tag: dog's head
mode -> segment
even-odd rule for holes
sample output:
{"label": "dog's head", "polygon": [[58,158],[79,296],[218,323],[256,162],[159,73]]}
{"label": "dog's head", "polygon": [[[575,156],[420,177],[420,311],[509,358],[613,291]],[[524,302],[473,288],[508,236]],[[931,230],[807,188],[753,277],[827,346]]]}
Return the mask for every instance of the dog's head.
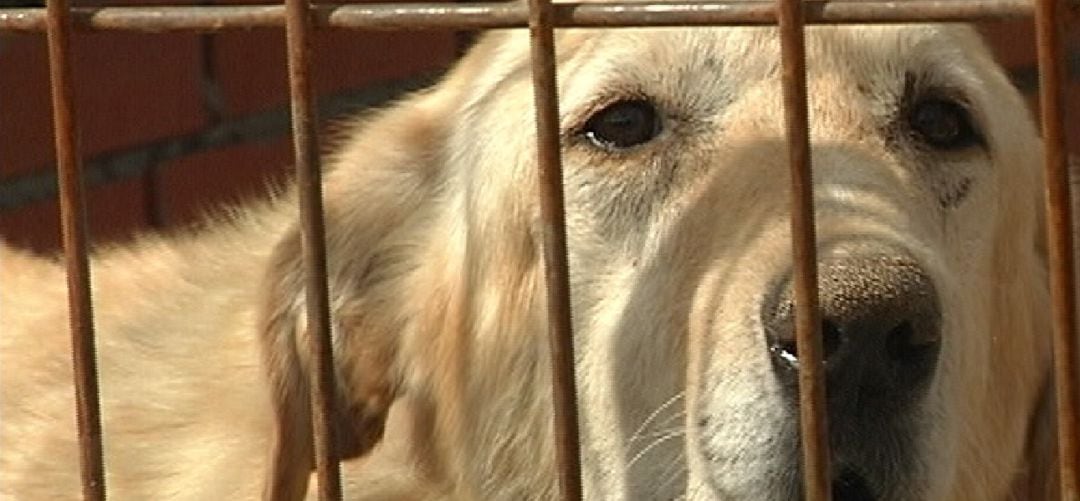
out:
{"label": "dog's head", "polygon": [[[797,390],[798,365],[793,336],[791,207],[778,42],[775,28],[565,30],[557,45],[566,203],[586,489],[590,497],[620,499],[797,499],[800,486]],[[1001,498],[1009,493],[1021,469],[1030,419],[1047,372],[1045,265],[1041,256],[1039,144],[1023,101],[972,31],[960,26],[810,27],[807,32],[809,114],[817,224],[821,315],[835,496],[839,499]],[[505,31],[486,38],[438,88],[376,118],[336,159],[327,186],[333,285],[339,317],[339,351],[346,407],[384,410],[392,398],[406,396],[427,410],[418,433],[432,442],[423,452],[441,458],[431,474],[471,495],[535,496],[553,492],[549,391],[533,112],[527,35]],[[282,327],[296,324],[287,313],[300,303],[288,277],[274,276],[274,289],[285,289],[266,315]],[[280,251],[281,270],[298,254],[287,238]]]}

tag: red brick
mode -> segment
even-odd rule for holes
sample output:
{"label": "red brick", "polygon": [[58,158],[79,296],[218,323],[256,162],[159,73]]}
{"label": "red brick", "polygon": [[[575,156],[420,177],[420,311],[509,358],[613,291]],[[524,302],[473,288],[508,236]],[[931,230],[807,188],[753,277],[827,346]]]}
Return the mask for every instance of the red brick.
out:
{"label": "red brick", "polygon": [[[313,73],[315,92],[324,94],[406,76],[444,66],[454,57],[454,42],[451,33],[401,33],[342,31],[317,31],[314,41]],[[271,108],[288,103],[288,83],[284,33],[280,30],[264,29],[220,34],[214,40],[216,73],[224,92],[229,114],[238,115]]]}
{"label": "red brick", "polygon": [[201,220],[224,204],[238,202],[252,198],[265,196],[272,182],[284,180],[291,170],[291,143],[287,136],[278,140],[265,143],[252,143],[221,150],[203,152],[165,164],[159,170],[159,180],[163,189],[163,204],[169,224],[186,224]]}

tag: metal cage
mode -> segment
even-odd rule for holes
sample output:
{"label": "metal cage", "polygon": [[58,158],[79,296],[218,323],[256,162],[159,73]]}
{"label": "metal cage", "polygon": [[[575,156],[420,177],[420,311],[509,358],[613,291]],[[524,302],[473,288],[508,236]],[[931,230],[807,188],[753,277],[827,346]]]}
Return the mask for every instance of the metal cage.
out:
{"label": "metal cage", "polygon": [[1063,0],[912,0],[901,2],[836,2],[789,0],[733,2],[715,0],[621,3],[553,3],[549,0],[530,0],[526,3],[407,3],[350,5],[310,4],[303,0],[286,0],[284,5],[71,8],[66,0],[48,0],[46,8],[0,9],[0,31],[47,32],[59,182],[63,244],[67,274],[84,499],[104,500],[105,486],[81,168],[75,137],[78,123],[74,107],[69,38],[72,30],[195,31],[210,32],[259,26],[286,29],[294,147],[307,278],[307,309],[314,364],[315,438],[320,499],[341,500],[340,476],[331,421],[334,388],[319,160],[309,68],[310,32],[323,27],[366,30],[530,28],[540,175],[538,190],[542,209],[554,388],[555,429],[563,498],[573,501],[582,497],[574,376],[554,56],[553,29],[567,27],[687,26],[714,25],[779,25],[781,39],[787,140],[791,172],[797,351],[802,364],[799,381],[805,495],[811,501],[830,499],[823,375],[817,317],[817,272],[805,77],[804,28],[806,24],[948,22],[1033,17],[1036,26],[1047,203],[1061,494],[1063,499],[1080,500],[1078,425],[1075,286],[1065,128],[1062,26],[1077,13],[1077,3]]}

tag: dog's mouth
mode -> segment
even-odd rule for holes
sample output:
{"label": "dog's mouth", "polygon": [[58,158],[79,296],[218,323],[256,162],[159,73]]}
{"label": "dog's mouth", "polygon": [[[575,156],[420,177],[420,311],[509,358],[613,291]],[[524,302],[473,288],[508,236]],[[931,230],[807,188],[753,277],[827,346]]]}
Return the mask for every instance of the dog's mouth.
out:
{"label": "dog's mouth", "polygon": [[[865,476],[855,469],[850,467],[841,467],[830,484],[832,501],[879,501],[880,497],[872,486],[870,481]],[[796,479],[789,487],[794,493],[791,498],[800,501],[805,499],[804,487],[801,477]]]}
{"label": "dog's mouth", "polygon": [[833,501],[877,501],[878,498],[874,491],[865,477],[855,470],[850,468],[843,468],[840,472],[834,479],[831,485],[832,497]]}

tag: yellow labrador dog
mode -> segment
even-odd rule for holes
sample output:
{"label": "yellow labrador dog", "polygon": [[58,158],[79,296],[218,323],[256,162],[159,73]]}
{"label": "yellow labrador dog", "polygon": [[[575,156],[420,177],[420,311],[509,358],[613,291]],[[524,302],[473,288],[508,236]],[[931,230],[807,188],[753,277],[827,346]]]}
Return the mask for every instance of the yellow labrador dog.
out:
{"label": "yellow labrador dog", "polygon": [[[562,30],[557,41],[585,488],[588,499],[799,500],[796,382],[799,363],[793,348],[788,190],[777,34],[775,28]],[[811,27],[808,31],[809,84],[834,498],[843,501],[1036,499],[1053,495],[1046,268],[1043,246],[1039,140],[1024,103],[973,31],[964,26]],[[336,421],[346,455],[345,485],[349,499],[553,500],[557,496],[538,206],[535,199],[536,153],[527,33],[513,30],[489,34],[439,85],[360,121],[328,159],[325,194],[340,411]],[[113,499],[257,500],[272,485],[294,499],[307,493],[312,462],[299,231],[291,190],[268,202],[244,206],[191,232],[99,249],[93,258],[108,487]],[[79,490],[63,271],[53,262],[5,247],[0,253],[0,498],[71,499]]]}

